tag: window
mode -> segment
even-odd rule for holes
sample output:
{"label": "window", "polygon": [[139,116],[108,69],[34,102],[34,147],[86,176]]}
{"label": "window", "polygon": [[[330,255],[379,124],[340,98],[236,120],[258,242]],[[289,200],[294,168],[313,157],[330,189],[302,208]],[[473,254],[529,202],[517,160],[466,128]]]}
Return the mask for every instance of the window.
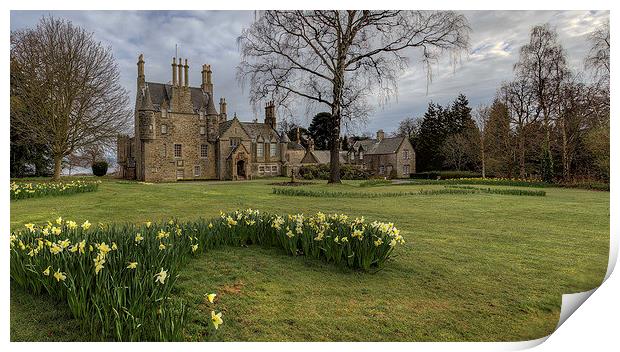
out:
{"label": "window", "polygon": [[277,154],[277,144],[275,143],[270,143],[270,157],[275,158]]}
{"label": "window", "polygon": [[403,158],[404,160],[408,160],[409,158],[409,151],[407,150],[403,150]]}
{"label": "window", "polygon": [[359,160],[363,160],[363,153],[361,150],[359,153]]}
{"label": "window", "polygon": [[383,175],[385,172],[385,167],[384,165],[380,165],[379,172],[379,174]]}
{"label": "window", "polygon": [[277,165],[272,165],[271,168],[271,172],[273,173],[277,173]]}
{"label": "window", "polygon": [[205,126],[200,126],[200,134],[203,135],[204,135],[206,131]]}
{"label": "window", "polygon": [[263,165],[259,165],[258,169],[259,173],[260,174],[264,174],[265,170]]}
{"label": "window", "polygon": [[149,132],[151,132],[152,134],[153,130],[153,124],[150,124],[149,127]]}
{"label": "window", "polygon": [[161,134],[166,134],[167,132],[167,126],[166,124],[162,124],[161,127]]}
{"label": "window", "polygon": [[262,142],[258,142],[257,145],[257,157],[259,158],[263,158],[264,156],[264,144]]}
{"label": "window", "polygon": [[200,165],[195,165],[194,168],[194,177],[199,177],[201,174],[201,169]]}
{"label": "window", "polygon": [[199,112],[200,120],[204,120],[204,111],[201,111]]}
{"label": "window", "polygon": [[162,108],[161,111],[161,117],[163,118],[167,118],[167,110],[166,108]]}
{"label": "window", "polygon": [[207,158],[208,156],[208,145],[206,144],[201,144],[200,149],[200,154],[201,158]]}
{"label": "window", "polygon": [[405,175],[405,176],[409,175],[409,165],[407,164],[405,165],[403,165],[403,172]]}
{"label": "window", "polygon": [[182,145],[180,144],[174,144],[174,157],[179,158],[183,157],[182,156]]}
{"label": "window", "polygon": [[163,158],[167,157],[167,145],[164,143],[162,146],[161,154]]}
{"label": "window", "polygon": [[184,169],[177,169],[176,174],[176,178],[179,179],[183,179],[184,177]]}
{"label": "window", "polygon": [[240,144],[240,138],[231,138],[230,141],[230,145],[231,147],[235,147]]}

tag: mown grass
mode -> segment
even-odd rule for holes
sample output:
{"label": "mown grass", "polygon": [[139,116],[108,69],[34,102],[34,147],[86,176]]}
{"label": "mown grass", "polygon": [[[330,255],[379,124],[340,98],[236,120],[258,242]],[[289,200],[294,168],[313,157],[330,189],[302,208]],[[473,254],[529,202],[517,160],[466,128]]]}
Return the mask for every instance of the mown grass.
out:
{"label": "mown grass", "polygon": [[[205,182],[151,185],[103,182],[97,192],[58,198],[28,199],[11,204],[11,227],[15,228],[29,222],[41,223],[59,216],[93,222],[140,222],[177,217],[180,221],[215,216],[220,212],[251,207],[274,213],[295,213],[337,212],[379,221],[393,221],[407,241],[378,274],[366,274],[303,257],[290,257],[278,250],[253,246],[214,249],[190,262],[180,274],[172,295],[189,303],[185,339],[191,341],[205,340],[210,319],[203,295],[208,292],[219,292],[218,306],[225,311],[225,323],[211,339],[229,341],[504,341],[539,338],[552,332],[559,317],[561,294],[588,290],[600,284],[606,270],[609,245],[609,193],[546,187],[547,197],[508,197],[492,194],[409,196],[393,198],[317,198],[283,197],[271,193],[273,179],[247,182]],[[84,340],[74,331],[65,306],[21,291],[11,286],[11,340]],[[299,188],[333,191],[367,192],[357,181],[337,186],[321,184]],[[398,185],[398,191],[441,189],[440,185]],[[372,192],[394,192],[396,185],[374,186]],[[49,309],[49,314],[36,314]]]}

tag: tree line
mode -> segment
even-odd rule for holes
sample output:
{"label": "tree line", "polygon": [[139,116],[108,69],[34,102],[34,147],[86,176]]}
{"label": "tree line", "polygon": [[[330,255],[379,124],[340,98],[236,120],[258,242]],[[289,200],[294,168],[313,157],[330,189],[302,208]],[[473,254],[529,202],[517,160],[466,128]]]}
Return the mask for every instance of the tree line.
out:
{"label": "tree line", "polygon": [[518,62],[514,64],[513,78],[501,85],[492,101],[472,109],[465,96],[461,94],[447,107],[431,102],[422,118],[407,118],[400,122],[397,134],[408,137],[417,151],[417,171],[445,170],[462,170],[477,171],[485,175],[525,178],[535,177],[547,181],[569,182],[580,177],[609,181],[609,125],[610,121],[609,70],[609,24],[604,24],[589,36],[590,50],[584,61],[584,69],[576,73],[568,67],[565,50],[559,42],[557,32],[548,25],[539,25],[531,29],[529,42],[521,47]]}

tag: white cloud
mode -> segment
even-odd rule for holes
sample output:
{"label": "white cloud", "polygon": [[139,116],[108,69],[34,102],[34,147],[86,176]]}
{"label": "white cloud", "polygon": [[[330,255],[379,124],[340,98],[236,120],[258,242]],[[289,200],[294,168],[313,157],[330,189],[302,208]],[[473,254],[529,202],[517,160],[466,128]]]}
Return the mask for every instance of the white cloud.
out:
{"label": "white cloud", "polygon": [[[254,11],[19,11],[11,11],[11,30],[34,26],[41,16],[48,14],[66,18],[94,33],[96,39],[112,47],[121,71],[121,82],[134,97],[135,93],[137,56],[142,52],[145,56],[147,81],[166,82],[171,80],[171,60],[175,53],[175,44],[179,45],[179,56],[189,59],[191,85],[200,85],[200,65],[207,63],[212,64],[216,98],[226,97],[230,115],[236,112],[243,121],[262,117],[262,112],[255,116],[244,93],[235,78],[235,68],[239,60],[236,40],[242,29],[250,24],[254,17]],[[426,73],[413,50],[410,68],[400,76],[398,97],[385,106],[377,105],[376,110],[363,131],[372,131],[381,128],[387,131],[394,130],[402,119],[409,116],[421,116],[430,100],[446,105],[460,93],[467,95],[472,106],[491,101],[500,82],[512,78],[512,68],[519,56],[519,48],[528,41],[530,27],[548,22],[557,29],[561,43],[565,47],[571,67],[575,70],[581,70],[588,49],[587,34],[609,18],[609,11],[464,11],[472,27],[470,52],[462,57],[455,67],[447,57],[433,67],[433,83],[427,84]],[[299,115],[298,121],[308,123],[311,117]]]}

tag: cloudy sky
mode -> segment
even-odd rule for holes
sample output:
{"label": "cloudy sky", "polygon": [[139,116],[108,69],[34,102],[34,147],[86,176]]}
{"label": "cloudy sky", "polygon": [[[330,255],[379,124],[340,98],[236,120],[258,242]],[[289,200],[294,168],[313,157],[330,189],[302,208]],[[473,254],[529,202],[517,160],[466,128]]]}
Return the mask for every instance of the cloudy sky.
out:
{"label": "cloudy sky", "polygon": [[[241,120],[263,119],[262,112],[255,116],[247,97],[235,78],[235,68],[240,59],[236,39],[243,28],[248,26],[254,19],[254,11],[21,11],[11,11],[11,30],[34,26],[41,17],[47,14],[65,18],[95,34],[96,39],[111,46],[120,68],[122,83],[134,99],[136,80],[136,63],[139,52],[145,55],[145,72],[147,81],[167,82],[171,80],[171,60],[178,44],[179,56],[188,59],[190,68],[190,85],[200,86],[200,67],[204,62],[212,65],[216,98],[226,97],[229,115],[236,111]],[[470,49],[454,66],[447,58],[433,67],[433,81],[428,84],[425,71],[414,53],[409,68],[400,78],[398,96],[385,105],[379,105],[379,101],[371,101],[376,107],[367,124],[355,132],[373,132],[380,128],[393,132],[404,117],[422,116],[430,100],[446,105],[461,92],[468,97],[472,106],[491,101],[500,82],[512,78],[512,67],[518,58],[519,48],[527,42],[530,28],[538,24],[549,23],[557,29],[561,43],[566,49],[571,68],[581,71],[588,48],[587,35],[601,24],[609,20],[609,11],[464,11],[472,28]],[[294,120],[307,125],[311,118],[300,111]]]}

